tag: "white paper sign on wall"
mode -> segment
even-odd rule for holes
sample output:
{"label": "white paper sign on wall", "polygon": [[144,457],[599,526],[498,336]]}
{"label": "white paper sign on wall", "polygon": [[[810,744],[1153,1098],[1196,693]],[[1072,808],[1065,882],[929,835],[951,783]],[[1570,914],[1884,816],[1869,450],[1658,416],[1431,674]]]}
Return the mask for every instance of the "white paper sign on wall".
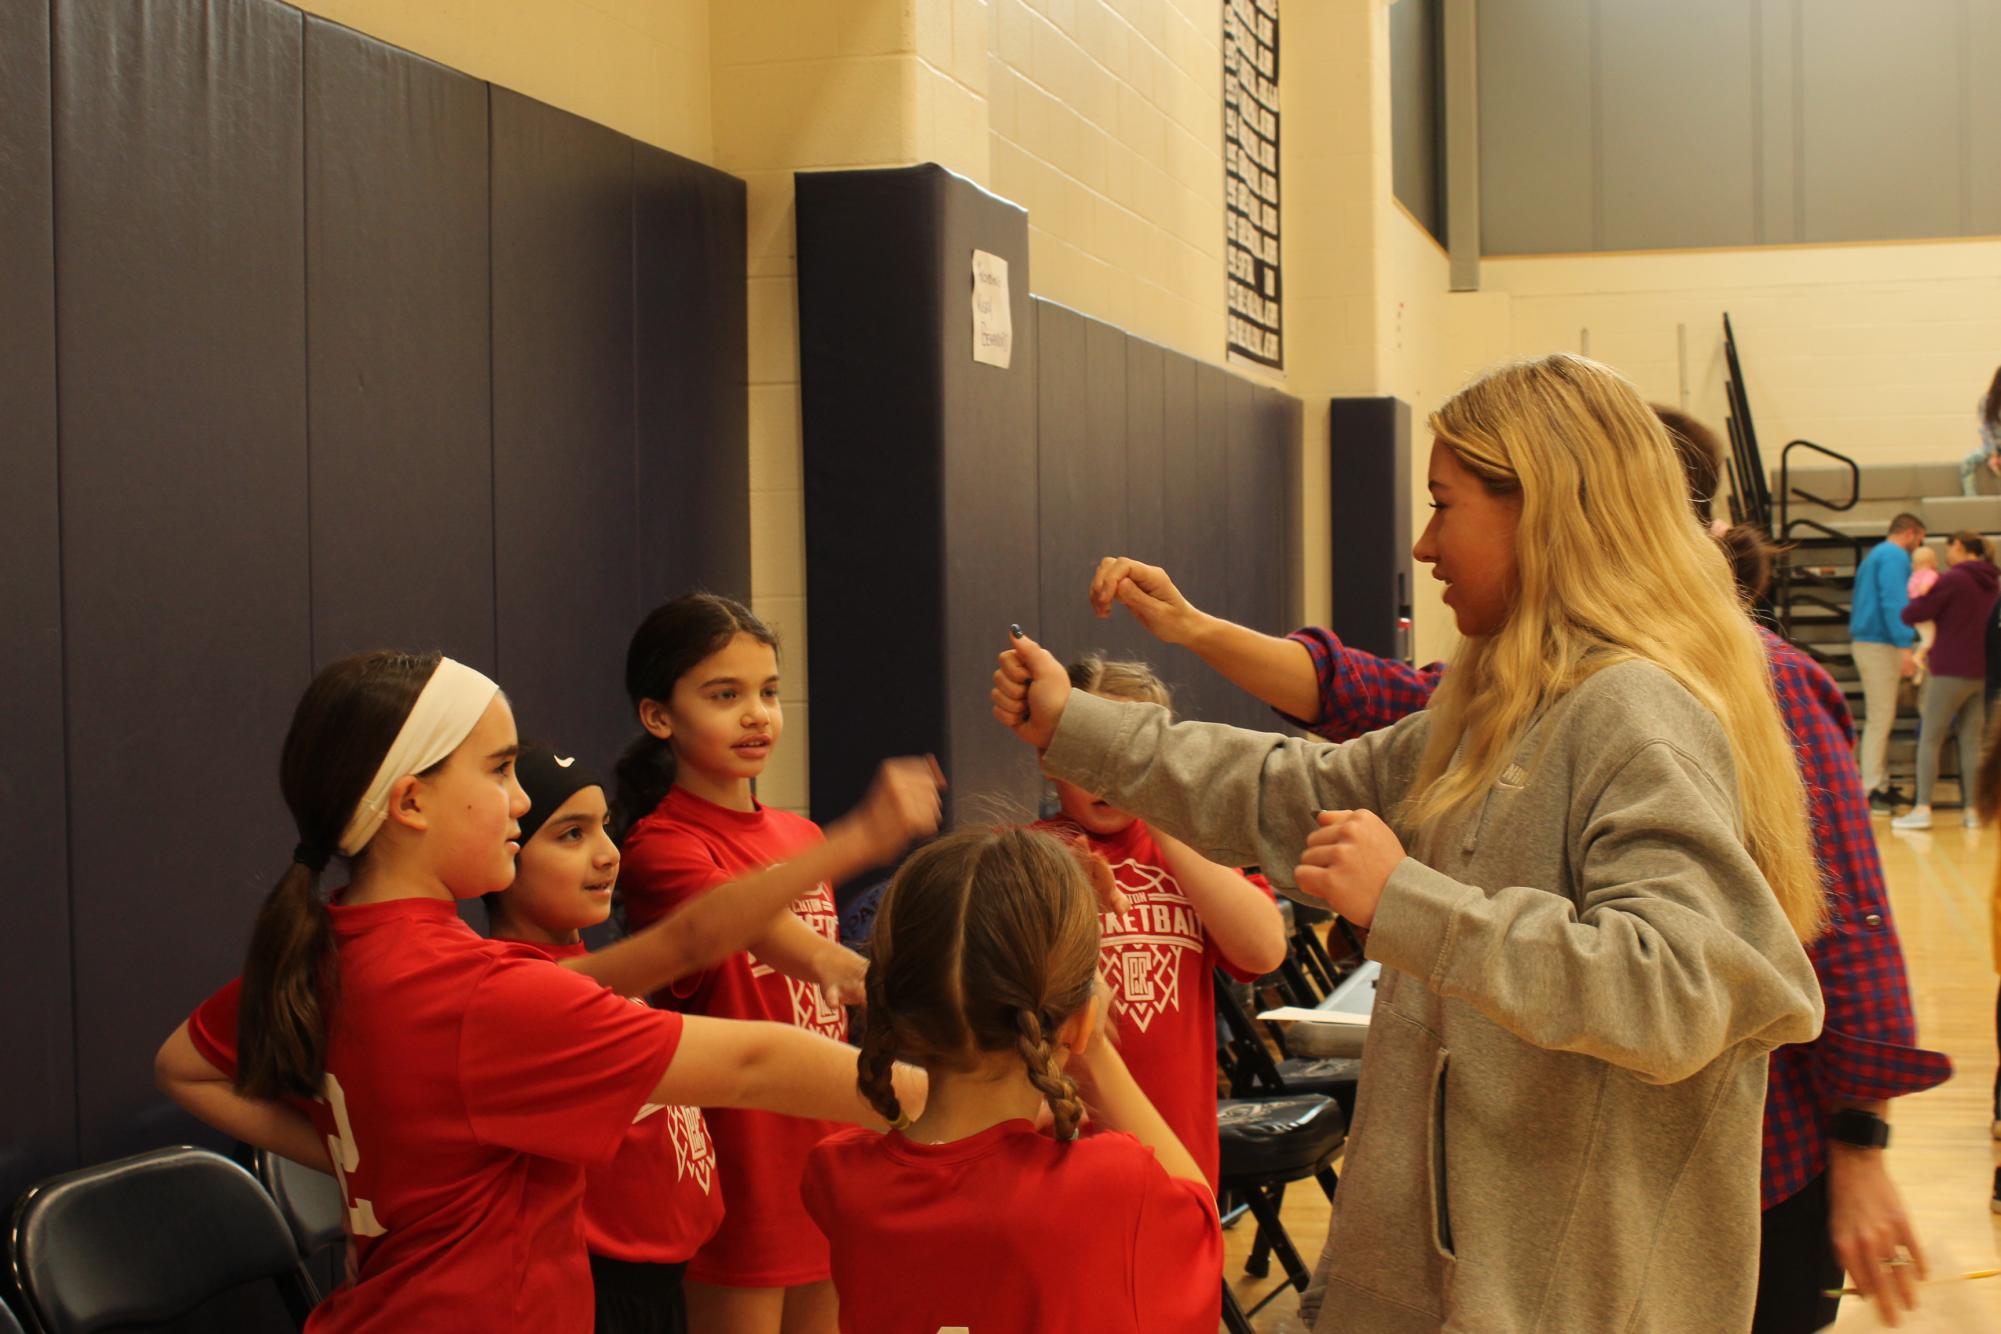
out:
{"label": "white paper sign on wall", "polygon": [[973,360],[1004,369],[1011,365],[1012,329],[1008,281],[1008,265],[1006,259],[976,249],[972,253],[972,292]]}

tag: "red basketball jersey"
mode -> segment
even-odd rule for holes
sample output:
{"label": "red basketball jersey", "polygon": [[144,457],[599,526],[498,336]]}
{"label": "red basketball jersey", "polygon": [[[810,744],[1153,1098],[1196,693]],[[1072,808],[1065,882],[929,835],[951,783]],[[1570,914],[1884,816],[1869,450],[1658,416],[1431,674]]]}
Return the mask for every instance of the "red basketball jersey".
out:
{"label": "red basketball jersey", "polygon": [[[583,1209],[586,1241],[591,1254],[632,1263],[674,1264],[687,1262],[720,1225],[725,1208],[715,1152],[701,1108],[645,1103],[612,1163],[587,1169]],[[535,946],[557,961],[587,953],[587,947],[580,943],[566,946]]]}
{"label": "red basketball jersey", "polygon": [[[349,1235],[349,1278],[314,1311],[308,1327],[317,1334],[364,1329],[541,1329],[589,1332],[594,1308],[581,1211],[585,1166],[611,1163],[671,1061],[681,1033],[681,1016],[632,1005],[526,947],[483,939],[464,925],[450,901],[408,899],[332,910],[340,976],[328,1042],[324,1095],[303,1106],[325,1138],[342,1187]],[[195,1046],[218,1070],[235,1072],[239,983],[231,982],[197,1009],[188,1023]]]}
{"label": "red basketball jersey", "polygon": [[[799,1183],[808,1151],[839,1124],[751,1110],[714,1109],[709,1115],[728,1208],[720,1228],[690,1263],[688,1277],[694,1281],[741,1287],[796,1286],[828,1277],[825,1242],[800,1205]],[[761,806],[753,812],[733,811],[675,787],[652,813],[636,822],[625,838],[620,885],[631,927],[638,931],[683,903],[722,884],[779,863],[824,838],[818,826],[801,817]],[[656,1002],[707,1017],[779,1021],[846,1041],[846,1011],[827,1002],[818,987],[778,972],[745,951],[655,996]],[[793,913],[829,939],[838,939],[838,917],[830,886],[823,883],[791,904]]]}
{"label": "red basketball jersey", "polygon": [[941,1331],[1032,1331],[1036,1334],[1214,1334],[1220,1320],[1222,1241],[1214,1201],[1201,1184],[1169,1177],[1149,1150],[1123,1132],[1103,1132],[1062,1144],[1016,1119],[947,1145],[924,1145],[898,1135],[844,1130],[815,1148],[802,1187],[806,1206],[830,1242],[843,1334],[937,1334]]}
{"label": "red basketball jersey", "polygon": [[[1101,967],[1112,993],[1121,1055],[1136,1081],[1215,1186],[1219,1169],[1217,1117],[1217,1037],[1213,972],[1218,966],[1244,982],[1257,976],[1238,969],[1223,956],[1164,861],[1143,820],[1109,836],[1090,835],[1069,820],[1049,820],[1036,826],[1056,833],[1087,838],[1093,851],[1108,861],[1131,906],[1124,914],[1105,914],[1102,923]],[[1260,878],[1250,877],[1269,898],[1271,890]]]}

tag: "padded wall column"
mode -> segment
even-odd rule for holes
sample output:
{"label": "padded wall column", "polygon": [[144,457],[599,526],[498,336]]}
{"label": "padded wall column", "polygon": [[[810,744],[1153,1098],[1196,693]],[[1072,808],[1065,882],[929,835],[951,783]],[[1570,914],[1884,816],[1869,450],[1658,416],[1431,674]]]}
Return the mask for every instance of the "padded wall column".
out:
{"label": "padded wall column", "polygon": [[[745,188],[742,181],[654,147],[634,144],[633,222],[636,241],[634,358],[636,405],[640,609],[698,587],[750,601],[748,434]],[[623,637],[615,648],[622,661]]]}
{"label": "padded wall column", "polygon": [[500,88],[492,89],[492,261],[494,488],[499,679],[511,695],[522,734],[582,754],[603,771],[632,729],[622,686],[624,648],[640,610],[633,353],[632,141],[602,126]]}
{"label": "padded wall column", "polygon": [[[809,630],[813,653],[812,802],[817,818],[835,817],[858,799],[877,760],[886,754],[936,751],[957,795],[1009,798],[1032,811],[1038,791],[1032,753],[991,719],[987,697],[992,668],[1011,622],[1038,623],[1036,411],[1036,318],[1028,297],[1026,214],[933,164],[906,169],[802,174],[796,177]],[[972,361],[971,256],[976,247],[1007,260],[1014,344],[1006,370]]]}
{"label": "padded wall column", "polygon": [[151,1055],[179,1015],[239,968],[254,908],[282,870],[293,838],[273,780],[282,732],[309,667],[301,21],[298,10],[247,0],[58,0],[54,7],[56,223],[62,545],[81,1154],[98,1160],[185,1132],[152,1087]]}
{"label": "padded wall column", "polygon": [[38,1176],[67,1166],[75,1153],[74,1067],[69,946],[70,904],[65,813],[61,586],[60,582],[48,0],[0,0],[0,202],[0,415],[0,473],[9,492],[0,542],[0,624],[7,626],[7,650],[0,654],[0,866],[8,883],[7,924],[0,945],[0,1083],[11,1095],[0,1101],[0,1199],[12,1199]]}
{"label": "padded wall column", "polygon": [[1411,614],[1412,597],[1410,432],[1410,406],[1393,396],[1332,399],[1330,419],[1331,525],[1339,543],[1332,573],[1332,629],[1349,645],[1383,657],[1405,657],[1411,651],[1407,639],[1397,633],[1397,620]]}
{"label": "padded wall column", "polygon": [[493,487],[490,421],[487,84],[344,28],[307,18],[305,70],[308,363],[310,406],[313,648],[316,666],[367,647],[437,648],[490,673],[494,668]]}

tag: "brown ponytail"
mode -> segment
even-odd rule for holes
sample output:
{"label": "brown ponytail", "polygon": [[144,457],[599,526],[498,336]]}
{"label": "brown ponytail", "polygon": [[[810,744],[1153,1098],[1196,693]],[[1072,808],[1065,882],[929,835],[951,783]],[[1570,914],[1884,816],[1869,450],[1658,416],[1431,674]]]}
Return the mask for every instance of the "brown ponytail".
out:
{"label": "brown ponytail", "polygon": [[1013,1051],[1021,1055],[1031,1083],[1047,1099],[1060,1136],[1072,1137],[1084,1111],[1074,1083],[1062,1071],[1052,1039],[1059,1027],[1090,1004],[1097,969],[1100,923],[1097,899],[1075,854],[1062,841],[1039,831],[1012,828],[954,835],[927,846],[906,861],[883,898],[872,937],[858,1080],[863,1097],[893,1122],[901,1115],[888,1074],[898,1056],[938,1070],[964,1069],[981,1053]]}
{"label": "brown ponytail", "polygon": [[259,910],[243,972],[238,1028],[237,1092],[256,1098],[312,1097],[320,1095],[337,974],[331,916],[320,890],[320,869],[335,852],[342,832],[439,660],[439,655],[376,651],[343,658],[319,672],[300,700],[285,741],[280,764],[281,791],[296,823],[299,842],[294,858]]}

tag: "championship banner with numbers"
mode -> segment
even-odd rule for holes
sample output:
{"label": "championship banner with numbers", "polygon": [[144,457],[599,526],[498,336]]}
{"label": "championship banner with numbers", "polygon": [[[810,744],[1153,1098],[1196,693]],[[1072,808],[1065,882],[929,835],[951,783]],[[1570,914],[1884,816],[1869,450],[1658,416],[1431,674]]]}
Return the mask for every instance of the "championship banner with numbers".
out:
{"label": "championship banner with numbers", "polygon": [[1283,367],[1280,254],[1278,0],[1225,0],[1223,46],[1228,292],[1229,310],[1227,344],[1229,352],[1275,369]]}

